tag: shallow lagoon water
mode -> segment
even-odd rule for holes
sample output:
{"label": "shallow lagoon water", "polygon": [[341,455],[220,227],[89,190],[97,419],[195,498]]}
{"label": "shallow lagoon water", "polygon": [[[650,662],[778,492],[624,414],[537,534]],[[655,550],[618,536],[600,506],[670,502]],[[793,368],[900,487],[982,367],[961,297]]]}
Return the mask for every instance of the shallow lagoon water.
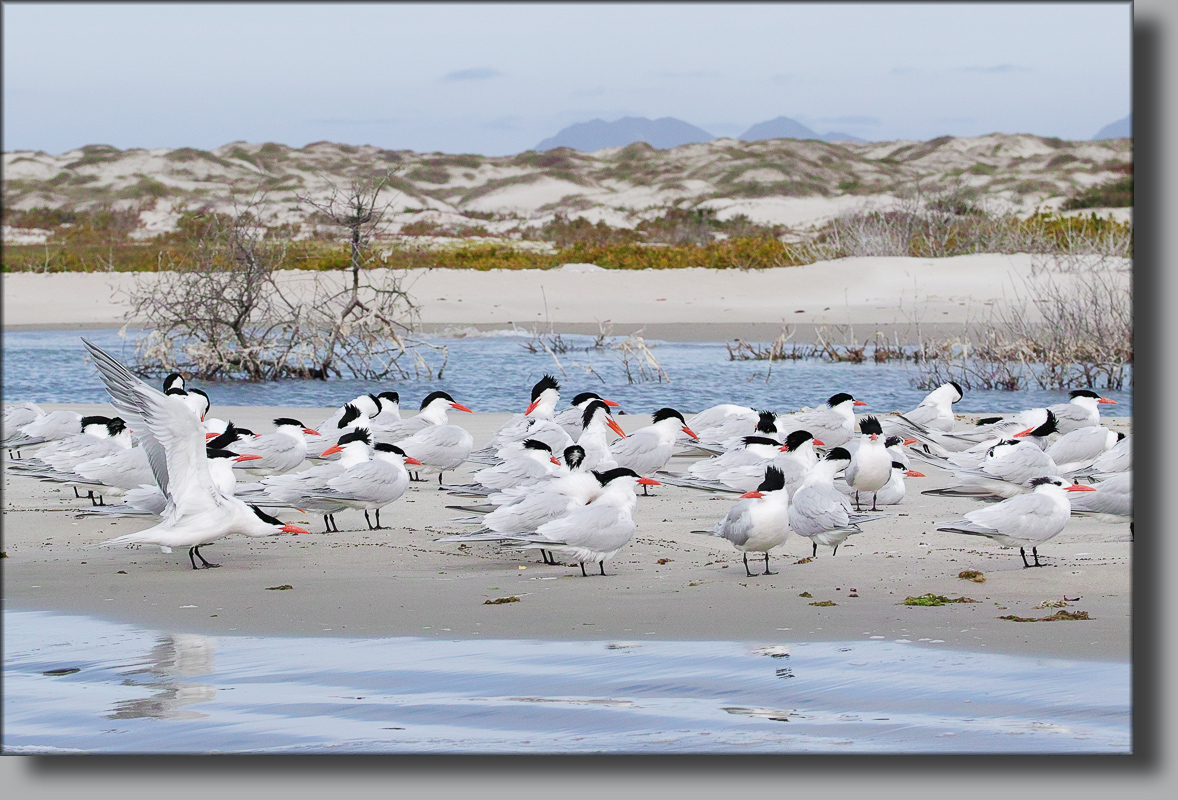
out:
{"label": "shallow lagoon water", "polygon": [[[694,413],[722,401],[786,412],[823,403],[833,394],[843,390],[870,403],[863,411],[880,413],[913,408],[927,392],[912,386],[919,372],[913,363],[832,364],[814,360],[774,362],[770,376],[767,361],[731,361],[723,342],[649,342],[671,382],[628,383],[617,351],[588,349],[594,338],[570,334],[561,337],[571,349],[558,355],[564,374],[546,352],[531,353],[523,346],[531,337],[501,331],[460,337],[430,337],[428,341],[448,347],[449,361],[441,380],[388,380],[377,383],[346,379],[286,381],[275,383],[223,382],[203,384],[216,405],[272,405],[302,407],[336,407],[359,394],[394,388],[401,393],[403,408],[415,409],[422,396],[443,389],[476,411],[523,412],[533,383],[546,373],[554,373],[564,386],[566,402],[579,392],[592,390],[619,402],[627,413],[649,413],[665,405]],[[93,367],[86,360],[80,339],[82,335],[127,362],[134,356],[134,330],[123,338],[115,330],[25,331],[4,333],[3,395],[5,402],[27,400],[50,403],[105,403],[109,399]],[[1014,392],[970,390],[954,408],[960,413],[1007,413],[1068,400],[1067,392],[1032,389]],[[1119,405],[1101,407],[1103,415],[1127,416],[1132,414],[1132,391],[1102,391]]]}
{"label": "shallow lagoon water", "polygon": [[1131,753],[1130,665],[1123,663],[1034,658],[947,650],[937,641],[786,642],[579,641],[217,636],[153,631],[86,617],[31,611],[4,612],[4,751],[13,752],[167,753],[222,752],[492,753],[687,752]]}

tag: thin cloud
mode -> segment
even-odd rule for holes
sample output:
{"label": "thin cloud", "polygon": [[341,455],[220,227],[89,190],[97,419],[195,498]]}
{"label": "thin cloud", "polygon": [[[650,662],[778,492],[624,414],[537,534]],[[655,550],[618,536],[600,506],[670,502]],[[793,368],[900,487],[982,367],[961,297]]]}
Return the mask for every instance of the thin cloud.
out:
{"label": "thin cloud", "polygon": [[442,80],[451,82],[458,81],[474,81],[485,80],[501,76],[503,73],[496,69],[484,67],[453,71],[443,76]]}
{"label": "thin cloud", "polygon": [[395,124],[401,122],[401,119],[391,118],[363,118],[359,119],[341,118],[318,118],[306,120],[307,124],[328,125],[378,125]]}
{"label": "thin cloud", "polygon": [[847,116],[820,118],[816,121],[825,124],[849,125],[860,126],[877,126],[882,124],[882,119],[870,116],[860,116],[852,115]]}
{"label": "thin cloud", "polygon": [[1033,72],[1031,68],[1019,65],[1005,63],[1001,64],[988,66],[965,66],[954,71],[962,72],[972,72],[994,74],[1021,72]]}

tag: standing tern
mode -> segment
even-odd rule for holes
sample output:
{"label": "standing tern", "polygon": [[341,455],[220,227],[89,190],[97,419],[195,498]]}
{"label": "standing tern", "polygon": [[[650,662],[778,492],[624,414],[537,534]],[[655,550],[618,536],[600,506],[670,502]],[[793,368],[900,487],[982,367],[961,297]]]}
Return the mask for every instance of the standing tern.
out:
{"label": "standing tern", "polygon": [[626,434],[613,418],[609,405],[602,400],[591,400],[585,407],[582,413],[581,430],[577,443],[585,452],[585,469],[603,471],[619,466],[610,451],[606,430],[610,430],[622,439],[626,439]]}
{"label": "standing tern", "polygon": [[787,415],[779,415],[776,420],[777,429],[784,434],[797,430],[807,430],[815,437],[825,442],[829,447],[839,447],[851,440],[855,432],[855,424],[854,407],[867,406],[866,402],[856,399],[848,393],[837,393],[828,399],[826,407]]}
{"label": "standing tern", "polygon": [[[662,408],[654,413],[652,424],[642,428],[611,444],[609,450],[619,467],[627,468],[640,475],[648,475],[664,467],[673,455],[675,443],[681,431],[696,440],[696,435],[687,425],[681,413],[671,408]],[[643,484],[645,495],[647,484]]]}
{"label": "standing tern", "polygon": [[[400,498],[408,488],[409,478],[405,465],[421,464],[396,445],[377,443],[373,449],[373,456],[370,460],[348,468],[344,472],[326,480],[324,488],[309,491],[310,499],[342,504],[347,507],[362,510],[370,530],[384,529],[380,522],[380,510]],[[371,510],[375,511],[375,527],[368,515]]]}
{"label": "standing tern", "polygon": [[859,499],[859,492],[870,492],[872,496],[872,511],[876,511],[876,493],[887,483],[891,476],[892,457],[887,449],[880,422],[875,416],[868,416],[859,422],[862,437],[845,472],[845,482],[855,490],[856,511],[860,510]]}
{"label": "standing tern", "polygon": [[192,569],[197,569],[195,559],[199,558],[205,568],[213,566],[199,552],[200,547],[234,533],[255,537],[289,533],[307,533],[304,529],[280,521],[232,496],[220,492],[212,482],[204,442],[204,430],[199,419],[182,399],[173,398],[145,384],[105,351],[83,339],[116,408],[128,420],[146,451],[156,482],[169,501],[160,523],[148,529],[109,540],[104,545],[143,543],[155,544],[163,548],[188,547]]}
{"label": "standing tern", "polygon": [[307,435],[319,437],[319,431],[306,427],[301,421],[291,418],[275,418],[272,423],[276,426],[274,433],[257,436],[248,441],[227,446],[226,449],[238,451],[245,450],[262,458],[243,463],[236,468],[249,471],[253,475],[263,476],[288,472],[300,466],[307,457],[308,449]]}
{"label": "standing tern", "polygon": [[727,539],[742,554],[747,576],[753,577],[748,562],[748,552],[763,552],[765,565],[764,575],[776,574],[769,570],[769,551],[783,543],[789,534],[789,495],[784,485],[784,477],[780,470],[770,466],[765,469],[764,478],[755,490],[744,493],[712,531],[692,531]]}
{"label": "standing tern", "polygon": [[[1072,509],[1067,492],[1094,492],[1092,487],[1079,484],[1070,484],[1065,480],[1055,476],[1045,476],[1032,479],[1032,493],[1015,496],[994,505],[969,512],[961,519],[936,523],[938,530],[987,537],[1006,547],[1019,546],[1024,568],[1042,566],[1037,555],[1037,546],[1057,535],[1067,525]],[[1027,562],[1024,546],[1032,546],[1034,565]]]}
{"label": "standing tern", "polygon": [[863,532],[858,524],[881,518],[883,515],[862,515],[853,513],[848,499],[833,486],[834,476],[848,467],[852,458],[845,448],[835,447],[811,469],[800,487],[794,495],[789,510],[789,524],[794,532],[811,540],[813,547],[812,555],[816,556],[818,543],[833,547],[832,555],[837,554],[838,546],[850,535]]}
{"label": "standing tern", "polygon": [[586,407],[594,400],[598,400],[610,407],[617,407],[619,403],[604,398],[594,392],[582,392],[575,396],[570,406],[555,415],[552,420],[562,427],[571,438],[576,439],[583,430],[583,414]]}

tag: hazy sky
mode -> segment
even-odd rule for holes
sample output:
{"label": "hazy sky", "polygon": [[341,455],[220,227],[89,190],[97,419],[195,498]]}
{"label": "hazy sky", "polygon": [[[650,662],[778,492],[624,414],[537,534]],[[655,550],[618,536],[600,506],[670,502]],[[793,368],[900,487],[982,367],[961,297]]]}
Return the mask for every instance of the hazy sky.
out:
{"label": "hazy sky", "polygon": [[1084,139],[1131,111],[1131,7],[1129,3],[597,4],[265,4],[33,4],[3,3],[3,148],[61,152],[90,143],[130,147],[214,147],[237,140],[305,145],[318,139],[402,149],[499,155],[522,152],[571,123],[628,116],[677,117],[717,135],[737,135],[756,122],[788,115],[820,132],[838,130],[874,140],[1011,132]]}

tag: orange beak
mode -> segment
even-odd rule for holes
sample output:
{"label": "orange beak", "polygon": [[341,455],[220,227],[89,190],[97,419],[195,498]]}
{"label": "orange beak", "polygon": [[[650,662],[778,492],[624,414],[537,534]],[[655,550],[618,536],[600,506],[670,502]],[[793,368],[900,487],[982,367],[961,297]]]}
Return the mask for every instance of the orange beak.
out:
{"label": "orange beak", "polygon": [[342,452],[343,448],[338,444],[330,447],[321,453],[321,457],[325,457],[329,455]]}
{"label": "orange beak", "polygon": [[626,434],[616,422],[612,419],[608,419],[606,425],[621,437],[626,439]]}
{"label": "orange beak", "polygon": [[241,462],[253,460],[257,460],[263,458],[261,455],[251,454],[243,454],[232,460],[236,462]]}
{"label": "orange beak", "polygon": [[218,436],[219,434],[211,432],[205,434],[206,441],[210,440]]}
{"label": "orange beak", "polygon": [[644,477],[640,477],[637,482],[638,484],[642,485],[653,486],[657,486],[661,485],[659,482],[653,479]]}
{"label": "orange beak", "polygon": [[927,476],[922,473],[915,470],[909,470],[904,473],[906,477],[918,477],[922,478]]}
{"label": "orange beak", "polygon": [[530,415],[537,406],[539,402],[538,400],[531,402],[528,406],[525,412],[525,416]]}
{"label": "orange beak", "polygon": [[1075,491],[1096,491],[1095,487],[1087,485],[1073,484],[1073,485],[1066,487],[1065,490],[1070,492]]}
{"label": "orange beak", "polygon": [[763,497],[763,494],[758,491],[750,491],[740,495],[740,499],[759,499]]}
{"label": "orange beak", "polygon": [[1100,404],[1117,404],[1117,401],[1113,400],[1109,398],[1099,398],[1097,402]]}
{"label": "orange beak", "polygon": [[812,440],[813,444],[817,446],[825,446],[824,442],[816,438],[815,438],[813,439]]}
{"label": "orange beak", "polygon": [[309,534],[309,531],[293,524],[285,524],[281,530],[283,532],[294,534]]}
{"label": "orange beak", "polygon": [[473,413],[471,409],[459,403],[452,403],[451,408],[456,410],[463,411],[469,413]]}
{"label": "orange beak", "polygon": [[318,431],[310,428],[304,428],[303,431],[306,434],[311,435],[318,436],[320,435]]}
{"label": "orange beak", "polygon": [[685,424],[681,429],[692,438],[698,441],[698,436],[688,427]]}
{"label": "orange beak", "polygon": [[1030,428],[1015,434],[1014,433],[1014,438],[1024,437],[1030,434],[1036,428]]}
{"label": "orange beak", "polygon": [[909,445],[917,444],[919,440],[915,438],[908,438],[903,440],[902,444],[906,446],[911,446]]}
{"label": "orange beak", "polygon": [[874,433],[869,435],[871,441],[877,441],[879,435]]}
{"label": "orange beak", "polygon": [[618,407],[619,403],[607,399],[602,401],[603,402],[608,406],[613,407]]}
{"label": "orange beak", "polygon": [[853,406],[864,406],[868,405],[866,402],[858,400],[853,401]]}
{"label": "orange beak", "polygon": [[550,457],[550,459],[551,463],[557,466],[560,466],[560,462],[557,458],[553,457]]}
{"label": "orange beak", "polygon": [[423,462],[415,458],[410,456],[406,456],[404,460],[404,464],[423,466]]}

